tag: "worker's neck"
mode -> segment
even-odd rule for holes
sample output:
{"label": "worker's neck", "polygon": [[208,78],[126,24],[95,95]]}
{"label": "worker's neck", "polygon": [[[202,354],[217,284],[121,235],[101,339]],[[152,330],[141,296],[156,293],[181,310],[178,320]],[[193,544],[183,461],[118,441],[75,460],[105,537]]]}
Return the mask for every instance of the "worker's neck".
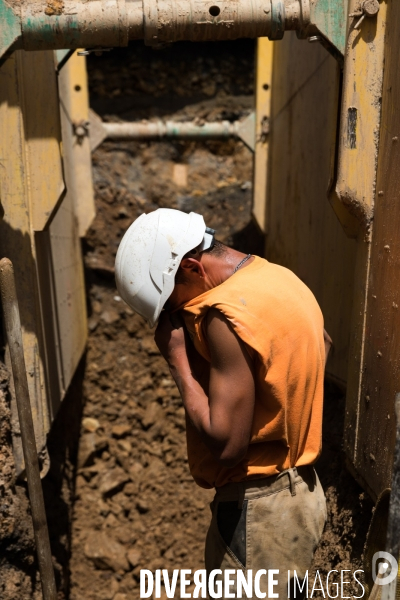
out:
{"label": "worker's neck", "polygon": [[[245,254],[229,248],[222,254],[215,254],[211,252],[205,252],[201,254],[199,258],[187,258],[182,260],[181,267],[185,275],[184,281],[176,283],[174,290],[169,299],[169,304],[172,310],[182,307],[186,303],[220,285],[231,277],[240,263],[246,256]],[[244,268],[251,263],[254,258],[252,257],[239,268]]]}
{"label": "worker's neck", "polygon": [[[206,289],[211,289],[225,282],[228,278],[232,276],[236,268],[246,256],[245,254],[228,247],[222,255],[215,255],[212,253],[204,253],[202,257],[202,262],[205,272],[205,280],[204,282]],[[247,263],[244,263],[243,269]]]}

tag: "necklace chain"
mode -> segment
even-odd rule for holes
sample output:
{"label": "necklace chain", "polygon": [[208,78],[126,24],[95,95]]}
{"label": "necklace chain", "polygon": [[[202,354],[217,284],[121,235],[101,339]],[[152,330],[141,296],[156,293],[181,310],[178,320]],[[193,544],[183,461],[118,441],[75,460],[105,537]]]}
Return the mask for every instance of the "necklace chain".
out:
{"label": "necklace chain", "polygon": [[253,255],[249,254],[241,260],[234,270],[233,273],[237,272],[240,267]]}

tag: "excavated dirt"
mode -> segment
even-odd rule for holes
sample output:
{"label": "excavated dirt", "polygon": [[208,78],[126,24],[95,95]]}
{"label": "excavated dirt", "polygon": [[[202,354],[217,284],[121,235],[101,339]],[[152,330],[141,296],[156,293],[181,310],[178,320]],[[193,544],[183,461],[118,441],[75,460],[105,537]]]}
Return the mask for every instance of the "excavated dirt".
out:
{"label": "excavated dirt", "polygon": [[[70,600],[126,600],[139,597],[138,581],[140,569],[203,568],[203,545],[209,519],[212,491],[199,489],[190,478],[186,458],[184,412],[177,390],[153,341],[153,333],[118,297],[113,278],[113,263],[119,241],[130,222],[142,213],[163,206],[203,212],[207,224],[216,229],[221,240],[247,252],[262,253],[263,241],[250,217],[251,203],[252,154],[240,141],[197,143],[154,143],[108,142],[96,151],[93,160],[97,215],[85,242],[90,330],[83,394],[84,404],[73,513]],[[235,119],[247,114],[253,105],[253,43],[239,42],[234,44],[178,45],[161,51],[153,51],[139,44],[99,59],[88,59],[92,107],[106,120],[160,117],[211,119]],[[314,568],[326,574],[330,569],[360,569],[361,555],[373,504],[345,470],[341,444],[344,412],[344,395],[336,388],[327,384],[324,423],[324,450],[317,469],[327,495],[329,518],[322,542],[316,554]]]}
{"label": "excavated dirt", "polygon": [[[11,446],[11,422],[10,399],[8,391],[9,376],[2,360],[0,358],[0,599],[11,600],[15,598],[31,598],[32,589],[35,585],[35,578],[33,533],[27,498],[23,486],[16,486],[14,464]],[[0,332],[0,345],[2,340]]]}

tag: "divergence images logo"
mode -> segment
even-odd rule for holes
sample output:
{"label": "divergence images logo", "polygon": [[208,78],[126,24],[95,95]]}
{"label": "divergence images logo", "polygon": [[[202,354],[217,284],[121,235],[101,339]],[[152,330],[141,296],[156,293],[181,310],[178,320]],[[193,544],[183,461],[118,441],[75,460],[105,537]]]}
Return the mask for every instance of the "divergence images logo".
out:
{"label": "divergence images logo", "polygon": [[[373,555],[372,564],[372,575],[374,582],[378,585],[385,585],[390,583],[396,579],[398,572],[398,564],[395,558],[390,553],[382,551],[378,551]],[[384,562],[380,561],[377,568],[377,561],[380,559],[384,559]]]}

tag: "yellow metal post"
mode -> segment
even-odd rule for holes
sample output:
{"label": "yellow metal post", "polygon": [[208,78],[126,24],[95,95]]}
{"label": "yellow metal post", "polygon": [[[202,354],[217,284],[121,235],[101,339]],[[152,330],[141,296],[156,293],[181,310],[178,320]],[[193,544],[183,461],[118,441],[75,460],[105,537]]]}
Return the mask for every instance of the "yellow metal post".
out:
{"label": "yellow metal post", "polygon": [[[365,232],[369,227],[373,214],[381,107],[386,16],[386,2],[381,2],[377,17],[364,19],[359,29],[353,28],[358,18],[350,19],[349,30],[345,57],[339,138],[338,167],[336,187],[330,198],[335,211],[349,237],[357,237],[360,227]],[[350,13],[357,12],[358,0],[351,0],[349,8]]]}
{"label": "yellow metal post", "polygon": [[267,38],[260,38],[257,40],[256,61],[256,140],[254,160],[253,208],[253,214],[258,225],[263,233],[266,233],[267,227],[267,191],[269,132],[270,122],[273,51],[274,43]]}
{"label": "yellow metal post", "polygon": [[[360,284],[363,301],[355,312],[353,326],[359,342],[359,352],[351,354],[349,367],[349,393],[347,403],[345,448],[355,474],[375,498],[385,489],[390,486],[396,430],[394,403],[396,394],[400,388],[400,239],[399,235],[400,225],[400,120],[399,116],[400,94],[399,76],[400,58],[399,28],[400,24],[400,6],[397,0],[390,0],[381,4],[374,36],[375,52],[379,57],[381,70],[376,79],[363,81],[355,75],[360,97],[355,99],[354,104],[359,109],[360,123],[359,135],[363,132],[363,121],[372,119],[367,125],[370,131],[374,131],[374,145],[367,145],[361,138],[358,165],[359,189],[364,190],[368,180],[370,187],[365,193],[366,202],[374,208],[374,217],[367,241],[361,240],[364,263],[362,287]],[[362,45],[364,48],[364,61],[369,57],[366,36],[369,31],[367,27],[357,39],[359,49],[353,69],[363,72]],[[382,115],[375,105],[371,108],[367,100],[372,88],[378,93]],[[357,175],[354,159],[352,177]]]}
{"label": "yellow metal post", "polygon": [[89,124],[89,108],[88,87],[86,67],[86,60],[84,56],[79,56],[76,50],[61,69],[58,76],[60,96],[60,106],[62,127],[64,163],[68,190],[72,197],[78,222],[79,234],[82,238],[86,233],[95,215],[95,210],[92,180],[91,153],[89,138],[90,133]]}

